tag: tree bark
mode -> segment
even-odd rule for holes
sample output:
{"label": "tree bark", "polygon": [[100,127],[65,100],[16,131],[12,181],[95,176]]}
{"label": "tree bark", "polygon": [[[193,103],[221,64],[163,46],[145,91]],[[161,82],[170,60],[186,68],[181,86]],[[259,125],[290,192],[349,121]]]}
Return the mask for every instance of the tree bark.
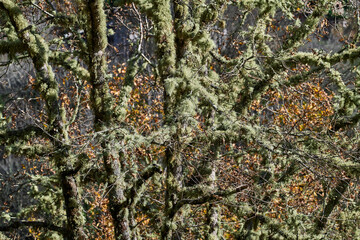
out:
{"label": "tree bark", "polygon": [[[206,235],[206,240],[215,240],[219,239],[220,224],[219,221],[219,208],[216,203],[211,203],[208,208],[207,222],[209,230],[208,231]],[[210,186],[210,191],[215,192],[216,190],[216,167],[215,163],[219,156],[219,148],[220,144],[219,141],[215,141],[211,148],[210,159],[208,166],[211,170],[211,172],[207,178],[208,181]]]}
{"label": "tree bark", "polygon": [[[108,130],[114,126],[114,100],[110,93],[109,88],[108,81],[106,77],[107,66],[105,53],[107,45],[106,24],[106,16],[104,12],[104,4],[103,0],[91,0],[86,2],[87,6],[89,27],[88,30],[88,47],[90,54],[88,60],[89,64],[90,82],[92,86],[91,93],[91,103],[95,118],[95,128],[96,132]],[[129,220],[129,209],[124,205],[126,201],[126,197],[124,193],[125,185],[121,161],[112,150],[112,144],[115,140],[110,132],[105,134],[110,134],[106,139],[102,138],[101,142],[103,161],[107,175],[107,180],[109,187],[109,209],[113,220],[114,226],[115,238],[121,240],[131,240],[131,232]]]}
{"label": "tree bark", "polygon": [[[60,176],[61,185],[64,198],[67,217],[67,223],[68,237],[71,239],[87,239],[83,229],[84,220],[77,183],[74,174],[67,174],[72,171],[72,164],[69,151],[66,146],[68,143],[68,137],[65,125],[65,117],[59,103],[59,93],[58,84],[55,78],[52,68],[48,62],[49,48],[44,39],[39,35],[30,31],[30,26],[18,6],[9,0],[0,0],[0,8],[5,11],[20,40],[24,43],[32,60],[37,74],[36,87],[45,103],[48,117],[48,132],[52,135],[55,140],[55,147],[64,154],[54,156],[54,160],[59,169],[62,169]],[[39,87],[41,85],[47,87]]]}
{"label": "tree bark", "polygon": [[331,192],[329,196],[328,201],[322,212],[321,216],[316,220],[316,232],[319,233],[326,225],[328,218],[332,212],[333,210],[338,204],[343,195],[348,188],[350,181],[350,179],[342,179],[338,184]]}

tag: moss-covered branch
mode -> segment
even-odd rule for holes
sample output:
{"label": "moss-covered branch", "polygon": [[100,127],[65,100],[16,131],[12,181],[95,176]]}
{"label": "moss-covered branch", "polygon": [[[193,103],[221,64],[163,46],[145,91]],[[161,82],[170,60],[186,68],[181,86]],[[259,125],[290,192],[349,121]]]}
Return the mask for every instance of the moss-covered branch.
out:
{"label": "moss-covered branch", "polygon": [[[45,102],[47,117],[47,130],[51,136],[53,136],[61,141],[55,142],[55,154],[53,154],[53,159],[59,169],[66,172],[68,167],[72,168],[72,155],[67,146],[63,146],[69,142],[66,126],[66,117],[64,108],[60,106],[59,95],[59,88],[53,70],[49,63],[49,45],[42,36],[38,34],[28,22],[22,13],[21,9],[12,0],[0,0],[0,9],[6,13],[18,37],[26,47],[29,55],[34,65],[36,72],[35,90],[39,92],[41,97]],[[59,175],[64,197],[67,216],[67,228],[70,239],[85,239],[86,235],[83,229],[84,222],[82,216],[82,209],[80,201],[80,196],[77,183],[75,177],[60,173]]]}
{"label": "moss-covered branch", "polygon": [[325,226],[328,220],[328,218],[343,196],[343,195],[348,188],[350,181],[350,179],[342,179],[338,184],[331,192],[328,197],[328,201],[322,211],[321,216],[317,219],[316,224],[316,228],[319,233]]}
{"label": "moss-covered branch", "polygon": [[353,116],[342,119],[336,122],[336,124],[334,126],[333,130],[336,131],[341,130],[339,129],[344,129],[348,127],[353,127],[357,125],[360,121],[360,113],[358,113],[354,115]]}
{"label": "moss-covered branch", "polygon": [[134,80],[139,69],[138,68],[138,61],[140,56],[136,55],[129,59],[124,80],[124,82],[119,98],[120,102],[118,106],[116,106],[114,114],[119,122],[123,122],[126,116],[127,112],[129,99],[134,86]]}
{"label": "moss-covered branch", "polygon": [[64,236],[67,236],[68,234],[65,228],[57,226],[51,223],[42,221],[33,221],[19,220],[17,221],[11,221],[9,224],[5,225],[0,225],[0,231],[10,231],[23,227],[27,227],[44,228],[48,230],[55,231],[60,233]]}
{"label": "moss-covered branch", "polygon": [[40,144],[35,144],[27,145],[26,142],[20,141],[13,144],[7,144],[5,147],[5,153],[10,154],[17,156],[21,156],[29,158],[35,158],[41,156],[48,156],[54,151],[54,147],[52,145]]}
{"label": "moss-covered branch", "polygon": [[1,41],[0,42],[0,55],[4,54],[8,54],[13,55],[16,53],[22,53],[26,51],[27,50],[26,45],[23,44],[21,40],[12,41],[8,40],[3,40]]}
{"label": "moss-covered branch", "polygon": [[14,143],[20,141],[27,141],[35,137],[40,137],[48,139],[51,138],[44,130],[36,126],[28,126],[26,127],[21,129],[11,130],[6,130],[0,131],[0,143],[3,144],[9,144]]}
{"label": "moss-covered branch", "polygon": [[63,52],[50,52],[49,57],[49,62],[50,62],[55,65],[61,66],[70,71],[76,76],[81,79],[84,80],[88,80],[90,79],[90,75],[87,69],[86,69],[80,65],[78,60],[73,58],[71,53]]}
{"label": "moss-covered branch", "polygon": [[[91,90],[91,107],[95,116],[94,123],[96,132],[106,131],[114,126],[116,118],[121,121],[124,116],[120,111],[126,111],[125,107],[131,91],[132,81],[135,76],[133,71],[128,71],[126,82],[127,86],[123,89],[122,96],[122,105],[115,110],[113,97],[110,93],[107,76],[106,47],[107,47],[106,22],[106,17],[104,11],[104,0],[96,0],[94,1],[84,1],[84,13],[87,19],[88,24],[87,29],[88,49],[89,55],[87,60],[89,67]],[[121,240],[128,240],[132,239],[132,233],[130,225],[129,207],[125,204],[127,200],[125,193],[126,185],[124,178],[124,170],[122,166],[125,156],[116,154],[117,149],[112,144],[115,140],[114,134],[112,134],[99,140],[102,148],[102,158],[107,175],[107,182],[109,186],[109,208],[113,221],[115,238]],[[136,60],[135,61],[133,67],[136,65]],[[130,70],[133,69],[130,65]]]}
{"label": "moss-covered branch", "polygon": [[0,8],[6,12],[17,34],[19,39],[26,47],[26,49],[33,61],[36,70],[37,76],[36,88],[40,93],[45,101],[48,113],[48,118],[49,126],[55,127],[54,124],[60,123],[55,119],[59,117],[58,94],[58,86],[51,67],[48,63],[48,57],[49,49],[44,39],[38,34],[34,33],[21,11],[19,7],[9,0],[2,0],[0,3]]}
{"label": "moss-covered branch", "polygon": [[179,209],[186,204],[195,205],[203,204],[205,203],[209,203],[213,201],[218,199],[220,197],[225,197],[238,193],[242,191],[248,187],[248,185],[242,185],[232,189],[232,188],[225,190],[219,191],[214,193],[202,194],[197,198],[184,199],[180,200],[176,206],[176,209]]}
{"label": "moss-covered branch", "polygon": [[[161,169],[159,165],[155,164],[154,164],[144,169],[144,170],[141,175],[135,182],[129,192],[127,199],[133,199],[132,202],[134,203],[132,203],[135,207],[136,202],[139,201],[139,197],[142,193],[142,191],[140,191],[143,187],[147,180],[157,173],[161,173],[162,170]],[[136,201],[133,200],[136,199]]]}
{"label": "moss-covered branch", "polygon": [[318,25],[321,18],[327,13],[331,3],[334,2],[331,0],[321,0],[323,1],[318,1],[315,8],[311,14],[302,24],[299,29],[297,29],[293,32],[292,36],[287,39],[284,43],[282,47],[282,51],[286,53],[298,47],[306,37],[308,37],[315,29]]}

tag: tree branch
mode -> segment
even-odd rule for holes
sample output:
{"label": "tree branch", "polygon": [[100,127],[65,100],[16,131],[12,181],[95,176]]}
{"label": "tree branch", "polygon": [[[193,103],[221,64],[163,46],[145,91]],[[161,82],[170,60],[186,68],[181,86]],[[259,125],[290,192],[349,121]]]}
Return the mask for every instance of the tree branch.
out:
{"label": "tree branch", "polygon": [[238,193],[247,188],[249,186],[245,185],[242,185],[234,189],[225,190],[216,192],[211,194],[208,194],[204,196],[194,199],[183,199],[178,202],[179,207],[178,205],[177,209],[186,204],[196,205],[205,203],[210,202],[217,199],[219,197],[224,197],[229,196],[233,194]]}
{"label": "tree branch", "polygon": [[0,142],[1,144],[5,144],[5,143],[9,144],[20,141],[24,141],[28,140],[32,137],[44,137],[49,138],[48,134],[45,132],[40,128],[36,126],[27,126],[27,127],[20,129],[12,130],[8,130],[1,132],[0,133]]}
{"label": "tree branch", "polygon": [[0,231],[9,231],[22,227],[30,227],[45,228],[49,230],[58,232],[65,236],[67,235],[66,229],[62,227],[57,226],[51,223],[39,221],[31,221],[20,220],[16,221],[11,221],[8,225],[4,225],[0,226]]}
{"label": "tree branch", "polygon": [[6,40],[0,41],[0,54],[12,54],[25,52],[27,49],[26,45],[24,44],[23,43],[21,40],[17,39],[17,40],[10,41],[12,40]]}
{"label": "tree branch", "polygon": [[342,179],[338,184],[331,192],[329,196],[329,200],[324,209],[323,210],[322,214],[316,221],[316,225],[317,231],[321,231],[326,225],[329,216],[332,212],[335,207],[336,207],[349,185],[350,179]]}
{"label": "tree branch", "polygon": [[78,77],[85,80],[89,80],[90,76],[89,71],[84,68],[80,66],[78,61],[77,60],[72,58],[71,53],[65,52],[51,52],[49,55],[49,61],[53,64],[62,66],[68,70],[71,71]]}

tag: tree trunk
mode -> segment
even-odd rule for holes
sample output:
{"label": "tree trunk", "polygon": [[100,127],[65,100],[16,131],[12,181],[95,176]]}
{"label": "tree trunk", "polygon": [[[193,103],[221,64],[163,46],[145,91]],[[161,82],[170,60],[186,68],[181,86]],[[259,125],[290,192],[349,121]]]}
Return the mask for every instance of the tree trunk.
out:
{"label": "tree trunk", "polygon": [[[216,203],[211,203],[208,208],[207,221],[208,227],[208,231],[206,234],[206,240],[215,240],[219,239],[220,229],[219,216],[219,212],[220,210]],[[210,158],[210,162],[209,160],[207,164],[208,166],[206,167],[211,169],[210,173],[207,177],[207,181],[209,182],[210,187],[210,191],[215,192],[216,190],[216,166],[215,164],[219,157],[220,140],[216,140],[211,147]]]}
{"label": "tree trunk", "polygon": [[[30,31],[29,25],[26,19],[22,14],[20,8],[11,1],[7,0],[2,0],[0,3],[0,8],[6,12],[18,36],[26,46],[29,54],[33,62],[37,74],[36,87],[45,103],[48,116],[48,128],[47,130],[54,139],[58,139],[55,144],[56,150],[67,153],[62,156],[55,156],[54,159],[59,169],[63,169],[60,175],[61,184],[64,198],[67,217],[67,223],[68,235],[70,239],[86,239],[86,235],[83,230],[84,219],[82,218],[83,212],[80,201],[78,187],[74,174],[67,174],[72,171],[72,166],[71,157],[65,157],[70,155],[64,144],[68,143],[68,136],[65,126],[65,116],[61,114],[62,110],[59,104],[59,92],[58,85],[51,67],[48,62],[49,48],[45,41],[41,36]],[[46,88],[39,86],[41,85],[46,86]]]}
{"label": "tree trunk", "polygon": [[[90,54],[89,57],[90,81],[92,86],[91,95],[91,102],[95,117],[95,128],[96,132],[105,131],[105,134],[109,134],[108,130],[114,126],[114,102],[109,90],[108,82],[106,78],[107,65],[105,55],[107,45],[106,24],[106,17],[104,11],[104,2],[101,0],[87,1],[88,19],[89,24],[88,33],[88,46]],[[112,142],[115,141],[114,136],[109,135],[107,139],[102,139],[101,142],[103,161],[107,175],[107,179],[109,187],[109,209],[113,219],[115,234],[115,238],[121,240],[131,240],[131,233],[129,221],[129,209],[125,206],[126,198],[124,194],[125,184],[123,176],[123,171],[120,160],[115,156],[118,154],[113,154],[112,146]]]}

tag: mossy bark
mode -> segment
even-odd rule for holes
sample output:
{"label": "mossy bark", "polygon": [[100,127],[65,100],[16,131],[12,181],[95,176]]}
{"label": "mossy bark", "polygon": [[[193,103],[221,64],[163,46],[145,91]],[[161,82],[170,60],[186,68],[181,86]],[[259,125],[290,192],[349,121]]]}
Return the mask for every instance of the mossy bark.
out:
{"label": "mossy bark", "polygon": [[[114,110],[114,100],[110,93],[108,82],[106,75],[107,71],[106,55],[105,54],[107,45],[106,24],[106,17],[104,11],[104,0],[85,1],[87,11],[88,27],[87,32],[89,57],[88,61],[90,77],[89,78],[92,86],[91,93],[91,103],[95,118],[95,128],[96,132],[108,130],[114,126],[115,117]],[[120,161],[124,156],[116,157],[111,145],[115,141],[114,136],[108,136],[108,138],[102,138],[101,142],[103,163],[105,167],[109,189],[109,209],[113,220],[114,226],[115,238],[121,240],[127,240],[132,239],[129,218],[129,210],[126,206],[125,185],[122,166]]]}
{"label": "mossy bark", "polygon": [[[181,132],[181,123],[177,121],[178,115],[175,110],[176,106],[179,102],[177,98],[166,88],[165,83],[168,78],[176,77],[176,69],[180,59],[181,59],[185,49],[185,42],[178,37],[179,29],[176,29],[174,19],[182,20],[182,15],[180,3],[167,0],[154,1],[153,7],[156,14],[152,16],[156,30],[157,55],[159,60],[158,64],[158,68],[161,81],[164,85],[164,111],[165,125],[176,129],[172,134],[172,144],[166,148],[164,161],[166,170],[165,185],[166,183],[165,200],[165,204],[164,223],[161,230],[161,239],[181,239],[181,233],[175,233],[178,226],[175,222],[175,217],[179,209],[176,206],[181,197],[177,194],[183,189],[182,183],[183,175],[181,155],[182,146],[180,138]],[[171,13],[174,9],[174,15]],[[180,217],[179,222],[181,222],[181,216]]]}
{"label": "mossy bark", "polygon": [[[169,127],[174,126],[175,122],[173,99],[170,93],[166,90],[165,85],[166,79],[173,77],[175,75],[176,63],[176,53],[174,27],[172,12],[172,5],[170,0],[155,0],[153,3],[152,13],[150,15],[153,20],[156,31],[155,32],[157,48],[158,64],[158,71],[161,82],[164,86],[164,111],[165,125]],[[166,170],[166,178],[165,182],[166,186],[165,199],[165,206],[164,223],[161,230],[161,239],[172,239],[175,225],[173,223],[174,218],[176,211],[174,208],[178,200],[177,194],[182,186],[180,181],[181,177],[181,163],[178,146],[168,146],[165,152],[165,157],[164,161]],[[172,139],[177,139],[176,133],[172,135]]]}
{"label": "mossy bark", "polygon": [[338,204],[346,190],[348,189],[350,181],[350,179],[342,179],[338,184],[330,193],[328,199],[328,201],[325,206],[320,217],[316,219],[316,234],[319,234],[320,231],[324,229],[328,220],[328,218]]}
{"label": "mossy bark", "polygon": [[[219,206],[215,203],[211,203],[208,208],[207,211],[208,211],[207,218],[208,230],[206,234],[206,240],[215,240],[220,239],[220,220],[219,222],[220,214],[220,210]],[[207,178],[207,181],[210,186],[210,191],[212,192],[216,192],[216,161],[217,161],[219,157],[220,141],[215,141],[211,147],[210,160],[207,164],[208,164],[207,168],[211,171]]]}
{"label": "mossy bark", "polygon": [[58,139],[54,145],[57,150],[63,154],[53,154],[53,159],[60,171],[60,180],[64,198],[67,217],[67,223],[68,237],[71,239],[87,239],[83,229],[84,220],[82,219],[83,213],[80,201],[80,196],[78,186],[73,170],[71,154],[67,146],[68,142],[68,137],[65,125],[66,120],[59,102],[59,88],[52,69],[48,61],[49,57],[49,47],[43,38],[32,29],[23,15],[20,8],[12,1],[8,0],[2,0],[0,3],[0,9],[4,10],[16,32],[18,37],[26,47],[26,49],[34,65],[36,72],[36,79],[35,88],[40,94],[45,103],[48,117],[48,125],[47,130],[54,139]]}

